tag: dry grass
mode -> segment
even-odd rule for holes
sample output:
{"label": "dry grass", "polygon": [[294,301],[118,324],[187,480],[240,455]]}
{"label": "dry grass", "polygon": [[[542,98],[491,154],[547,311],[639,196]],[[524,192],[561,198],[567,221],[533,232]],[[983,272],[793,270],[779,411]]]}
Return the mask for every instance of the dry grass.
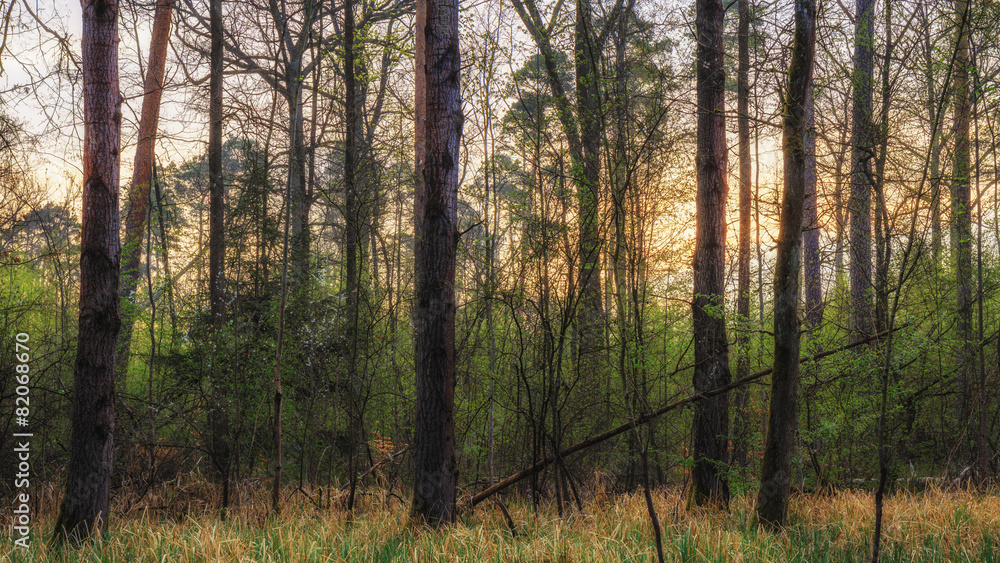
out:
{"label": "dry grass", "polygon": [[[202,502],[184,499],[185,484],[179,483],[181,492],[162,493],[152,504],[161,503],[161,509],[133,508],[113,521],[113,528],[105,539],[76,549],[51,547],[43,542],[51,535],[52,514],[35,521],[31,548],[26,551],[14,546],[8,536],[0,542],[0,561],[81,561],[106,562],[173,561],[186,563],[217,561],[289,562],[336,561],[470,561],[478,563],[497,561],[648,561],[654,558],[651,529],[641,495],[605,497],[586,507],[586,513],[559,520],[551,506],[534,513],[530,505],[516,504],[508,507],[518,530],[514,536],[496,505],[487,502],[454,526],[441,531],[407,527],[405,506],[393,497],[386,506],[384,495],[367,495],[352,520],[342,508],[319,509],[301,494],[292,495],[281,517],[268,518],[264,498],[246,499],[223,523]],[[754,522],[750,497],[734,498],[729,514],[710,511],[685,512],[680,491],[663,491],[654,498],[664,529],[664,545],[668,560],[736,562],[779,561],[865,561],[869,556],[874,507],[871,494],[851,491],[793,498],[789,526],[781,535],[760,531]],[[899,493],[886,501],[884,561],[1000,561],[1000,493],[950,492],[932,491],[919,494]]]}

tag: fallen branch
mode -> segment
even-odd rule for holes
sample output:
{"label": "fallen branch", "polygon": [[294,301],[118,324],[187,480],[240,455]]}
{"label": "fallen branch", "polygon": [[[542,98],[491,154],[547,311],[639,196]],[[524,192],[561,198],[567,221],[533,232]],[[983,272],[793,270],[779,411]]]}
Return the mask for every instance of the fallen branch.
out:
{"label": "fallen branch", "polygon": [[[654,411],[645,413],[637,417],[633,423],[637,425],[647,423],[670,411],[685,405],[716,396],[771,374],[773,370],[769,368],[734,381],[729,384],[699,394],[695,394],[667,404]],[[501,481],[472,497],[468,507],[472,507],[513,484],[542,470],[548,465],[556,461],[556,456],[549,456]],[[632,429],[632,421],[619,426],[585,439],[560,451],[559,456],[564,457],[602,442]],[[906,325],[881,332],[859,341],[831,350],[800,358],[800,362],[817,361],[826,357],[870,342],[886,336],[891,332],[905,327]]]}

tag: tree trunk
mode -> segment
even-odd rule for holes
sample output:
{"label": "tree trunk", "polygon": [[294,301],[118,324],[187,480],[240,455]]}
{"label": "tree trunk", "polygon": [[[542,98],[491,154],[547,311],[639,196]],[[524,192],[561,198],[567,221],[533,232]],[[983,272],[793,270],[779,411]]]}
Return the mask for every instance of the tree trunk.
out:
{"label": "tree trunk", "polygon": [[[738,61],[737,94],[739,181],[739,229],[737,315],[739,329],[736,336],[737,354],[737,379],[749,375],[750,363],[749,353],[750,307],[750,235],[753,194],[751,176],[749,101],[750,94],[749,75],[750,62],[749,49],[750,0],[738,0]],[[736,415],[733,446],[733,462],[744,469],[748,464],[750,424],[749,413],[749,388],[740,388],[736,394]]]}
{"label": "tree trunk", "polygon": [[117,385],[124,385],[127,375],[133,326],[138,312],[138,305],[133,302],[138,283],[142,241],[149,218],[151,181],[154,158],[160,100],[162,94],[170,26],[174,0],[158,0],[154,17],[139,129],[132,180],[129,190],[126,217],[125,241],[122,249],[121,292],[123,299],[122,310],[122,325],[117,344],[116,371]]}
{"label": "tree trunk", "polygon": [[121,107],[118,72],[118,4],[116,0],[91,0],[83,2],[82,63],[84,110],[83,199],[82,212],[79,309],[79,336],[74,373],[70,451],[65,492],[55,526],[55,541],[81,542],[96,531],[106,532],[108,523],[115,421],[115,351],[120,324],[119,268],[120,264],[119,217],[119,170]]}
{"label": "tree trunk", "polygon": [[222,169],[223,99],[223,43],[222,0],[212,0],[210,8],[211,28],[211,47],[209,131],[210,219],[209,241],[210,249],[210,298],[213,329],[220,331],[225,321],[225,285],[224,200],[225,187]]}
{"label": "tree trunk", "polygon": [[360,130],[358,120],[358,110],[356,102],[356,90],[354,40],[354,6],[352,0],[346,0],[344,8],[344,67],[345,113],[344,181],[345,191],[345,286],[346,300],[349,318],[348,337],[357,329],[357,319],[358,261],[360,233],[356,179],[356,148]]}
{"label": "tree trunk", "polygon": [[957,319],[956,326],[959,348],[956,359],[959,369],[955,378],[959,397],[958,420],[958,435],[965,436],[962,449],[964,460],[971,465],[975,464],[976,454],[972,438],[975,434],[971,428],[963,430],[970,421],[972,396],[975,389],[975,346],[973,340],[972,312],[974,296],[973,291],[974,278],[972,273],[971,256],[970,125],[971,120],[969,71],[971,64],[969,53],[968,0],[955,0],[955,6],[958,35],[955,55],[954,82],[954,128],[955,144],[952,168],[951,209],[951,245],[954,253],[957,294]]}
{"label": "tree trunk", "polygon": [[851,215],[850,239],[850,323],[853,341],[873,333],[871,235],[871,186],[873,153],[872,124],[873,52],[874,0],[856,0],[855,44],[853,81],[851,188],[849,211]]}
{"label": "tree trunk", "polygon": [[416,379],[416,414],[414,444],[414,495],[411,511],[411,519],[436,526],[454,522],[457,473],[454,456],[455,316],[456,311],[454,286],[457,242],[457,203],[459,147],[463,121],[460,85],[460,56],[457,0],[418,0],[416,5],[415,88],[415,159],[416,175],[415,198],[415,301],[413,309]]}
{"label": "tree trunk", "polygon": [[595,43],[590,0],[577,0],[574,53],[576,66],[577,111],[579,118],[583,153],[582,172],[575,161],[573,174],[577,179],[580,225],[579,254],[579,304],[577,308],[577,339],[579,359],[577,366],[584,378],[584,390],[596,390],[596,378],[602,369],[600,365],[600,350],[604,341],[604,331],[601,280],[599,219],[600,197],[601,127],[599,78],[597,65],[599,53],[594,50]]}
{"label": "tree trunk", "polygon": [[311,206],[305,175],[305,152],[303,102],[303,82],[301,76],[301,53],[289,63],[286,71],[288,75],[289,135],[290,139],[288,180],[293,198],[291,245],[291,256],[294,285],[291,290],[300,313],[304,290],[309,280],[311,236],[309,225],[309,217]]}
{"label": "tree trunk", "polygon": [[889,271],[891,259],[891,250],[890,227],[885,198],[885,169],[887,161],[889,144],[889,121],[892,98],[892,88],[890,76],[890,68],[895,44],[892,35],[892,2],[888,2],[884,4],[885,23],[884,54],[883,58],[880,118],[877,140],[879,145],[876,160],[873,184],[875,199],[875,236],[876,254],[874,288],[875,298],[875,323],[876,331],[881,331],[888,327],[889,318]]}
{"label": "tree trunk", "polygon": [[[725,85],[723,35],[723,6],[721,0],[698,0],[696,20],[697,34],[697,108],[697,148],[696,245],[694,259],[694,285],[693,318],[695,361],[693,381],[695,392],[699,393],[729,383],[728,346],[723,310],[724,298],[724,261],[726,229],[725,211],[727,191],[726,169],[727,155],[724,108]],[[692,472],[692,502],[697,505],[712,503],[728,506],[730,491],[722,464],[728,462],[728,397],[724,394],[696,404],[693,425],[693,442],[694,468]]]}
{"label": "tree trunk", "polygon": [[940,161],[942,146],[939,134],[932,134],[937,122],[937,109],[938,101],[936,96],[934,48],[931,37],[931,27],[927,4],[925,0],[919,4],[923,37],[924,74],[926,82],[928,121],[932,133],[930,137],[930,173],[931,189],[930,194],[932,246],[932,256],[935,263],[939,262],[942,243],[940,208],[940,188],[941,182]]}
{"label": "tree trunk", "polygon": [[783,116],[784,187],[775,270],[774,327],[775,350],[770,411],[756,512],[762,522],[772,527],[782,527],[787,515],[791,465],[794,448],[794,437],[798,414],[798,380],[800,343],[798,311],[803,211],[806,186],[806,153],[804,145],[807,100],[811,82],[815,43],[815,21],[816,7],[813,0],[795,0],[795,30]]}
{"label": "tree trunk", "polygon": [[813,89],[811,85],[806,94],[804,143],[805,159],[805,195],[803,215],[803,256],[805,290],[806,326],[812,332],[822,324],[823,314],[820,242],[820,230],[817,214],[817,193],[815,115],[815,106],[813,96]]}
{"label": "tree trunk", "polygon": [[222,482],[221,517],[225,518],[229,503],[230,443],[228,414],[225,409],[226,399],[230,391],[220,348],[222,344],[221,332],[225,322],[225,282],[224,199],[225,190],[222,165],[223,73],[223,43],[222,0],[213,0],[210,5],[211,35],[210,73],[209,138],[208,157],[210,182],[209,269],[210,302],[213,328],[211,364],[212,390],[212,406],[210,410],[213,460]]}
{"label": "tree trunk", "polygon": [[[348,401],[349,433],[352,444],[349,462],[349,482],[348,511],[353,510],[356,490],[355,452],[362,442],[360,431],[362,424],[356,405],[355,386],[358,382],[357,366],[360,340],[359,311],[362,288],[361,277],[363,262],[366,221],[362,214],[364,203],[358,192],[358,145],[365,142],[360,122],[355,63],[359,57],[355,51],[355,17],[353,0],[346,0],[344,8],[344,46],[345,134],[344,165],[345,200],[345,287],[347,312],[346,337],[348,345],[347,386],[350,395]],[[362,189],[369,187],[362,183]]]}

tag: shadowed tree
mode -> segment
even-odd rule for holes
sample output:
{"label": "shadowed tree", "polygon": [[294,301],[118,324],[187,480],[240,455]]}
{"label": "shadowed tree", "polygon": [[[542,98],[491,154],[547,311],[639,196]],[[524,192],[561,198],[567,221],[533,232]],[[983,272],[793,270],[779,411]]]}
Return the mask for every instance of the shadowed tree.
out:
{"label": "shadowed tree", "polygon": [[415,70],[415,245],[414,249],[415,301],[413,308],[416,396],[416,417],[414,441],[414,495],[411,510],[412,520],[436,526],[454,522],[457,472],[454,456],[455,318],[456,307],[454,282],[456,265],[459,146],[463,123],[460,83],[460,62],[458,0],[418,0],[416,5]]}
{"label": "shadowed tree", "polygon": [[81,542],[95,532],[106,532],[108,523],[115,421],[115,354],[119,327],[119,279],[120,255],[118,198],[121,113],[118,67],[118,4],[116,0],[86,0],[82,3],[83,21],[81,41],[84,115],[82,212],[78,342],[74,373],[70,451],[65,492],[55,526],[55,541]]}
{"label": "shadowed tree", "polygon": [[[739,181],[738,292],[736,306],[737,310],[738,328],[736,337],[737,355],[736,378],[742,378],[749,374],[750,264],[750,234],[752,206],[749,100],[750,96],[749,73],[749,43],[750,9],[749,0],[738,0],[738,50],[737,91]],[[744,468],[748,462],[748,446],[750,427],[748,408],[750,390],[744,387],[737,390],[736,420],[734,425],[733,462]]]}
{"label": "shadowed tree", "polygon": [[803,215],[807,178],[807,154],[804,146],[807,119],[806,112],[814,62],[816,5],[812,0],[796,0],[794,9],[795,27],[788,83],[784,99],[782,149],[784,161],[784,183],[774,280],[774,358],[770,405],[760,485],[755,512],[761,522],[775,528],[782,526],[787,516],[794,438],[798,414],[798,382],[800,342],[798,311]]}
{"label": "shadowed tree", "polygon": [[969,427],[975,374],[975,357],[972,316],[974,299],[971,253],[972,245],[970,171],[970,133],[971,111],[969,78],[971,63],[969,44],[969,28],[967,21],[969,8],[967,0],[956,0],[954,4],[957,33],[955,56],[953,102],[953,132],[955,140],[953,156],[951,192],[951,246],[955,263],[955,274],[957,293],[957,313],[956,326],[959,350],[956,359],[958,366],[956,381],[959,396],[958,421],[959,435],[965,436],[963,445],[964,461],[975,467],[976,455],[973,439],[975,432]]}
{"label": "shadowed tree", "polygon": [[874,157],[874,147],[872,130],[873,49],[874,0],[856,0],[854,68],[852,77],[853,99],[851,145],[851,192],[849,206],[850,218],[850,324],[852,340],[856,341],[872,333],[873,326],[871,242],[871,221],[872,161]]}
{"label": "shadowed tree", "polygon": [[803,215],[803,258],[805,294],[805,320],[807,329],[811,331],[818,329],[823,317],[820,239],[820,227],[818,222],[817,197],[816,139],[814,130],[815,122],[815,106],[811,86],[807,93],[805,120],[804,148],[806,161],[805,168],[805,195]]}
{"label": "shadowed tree", "polygon": [[226,376],[223,371],[219,347],[223,344],[219,336],[225,323],[226,311],[225,296],[224,185],[222,161],[223,107],[223,71],[224,31],[222,17],[222,0],[210,0],[210,30],[211,36],[209,100],[209,135],[208,154],[209,176],[209,286],[213,336],[212,383],[215,390],[211,412],[211,425],[213,461],[222,480],[223,487],[221,505],[223,519],[229,503],[230,467],[229,420],[224,404],[229,390]]}
{"label": "shadowed tree", "polygon": [[[724,261],[726,229],[725,211],[727,192],[727,155],[724,108],[725,84],[723,33],[724,10],[721,0],[698,0],[696,18],[697,64],[697,150],[696,243],[693,266],[694,272],[693,320],[695,364],[693,382],[696,393],[729,384],[728,347],[723,309],[724,299]],[[692,502],[697,505],[712,503],[727,505],[731,494],[722,464],[728,462],[728,396],[723,394],[694,405],[693,440]]]}

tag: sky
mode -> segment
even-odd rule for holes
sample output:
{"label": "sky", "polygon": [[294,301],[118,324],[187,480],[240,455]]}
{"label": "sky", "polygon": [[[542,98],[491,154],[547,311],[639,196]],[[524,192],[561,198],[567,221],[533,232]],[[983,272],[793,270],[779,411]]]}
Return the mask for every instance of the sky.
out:
{"label": "sky", "polygon": [[[64,56],[56,36],[62,37],[73,57],[79,58],[82,29],[82,10],[79,0],[23,0],[13,8],[10,37],[1,59],[4,71],[0,79],[0,109],[21,123],[29,134],[38,135],[37,153],[29,164],[41,185],[48,188],[51,200],[64,200],[67,192],[78,188],[81,166],[82,108],[75,64]],[[151,2],[134,2],[138,7],[133,11],[123,8],[120,17],[119,65],[121,74],[120,85],[124,96],[123,115],[121,178],[124,186],[131,175],[135,130],[141,106],[142,86],[140,66],[145,69],[152,17]],[[192,150],[188,140],[202,137],[199,125],[191,128],[190,119],[175,119],[185,112],[182,103],[165,96],[161,116],[162,146],[167,152],[188,153]],[[50,30],[40,29],[31,12]]]}

